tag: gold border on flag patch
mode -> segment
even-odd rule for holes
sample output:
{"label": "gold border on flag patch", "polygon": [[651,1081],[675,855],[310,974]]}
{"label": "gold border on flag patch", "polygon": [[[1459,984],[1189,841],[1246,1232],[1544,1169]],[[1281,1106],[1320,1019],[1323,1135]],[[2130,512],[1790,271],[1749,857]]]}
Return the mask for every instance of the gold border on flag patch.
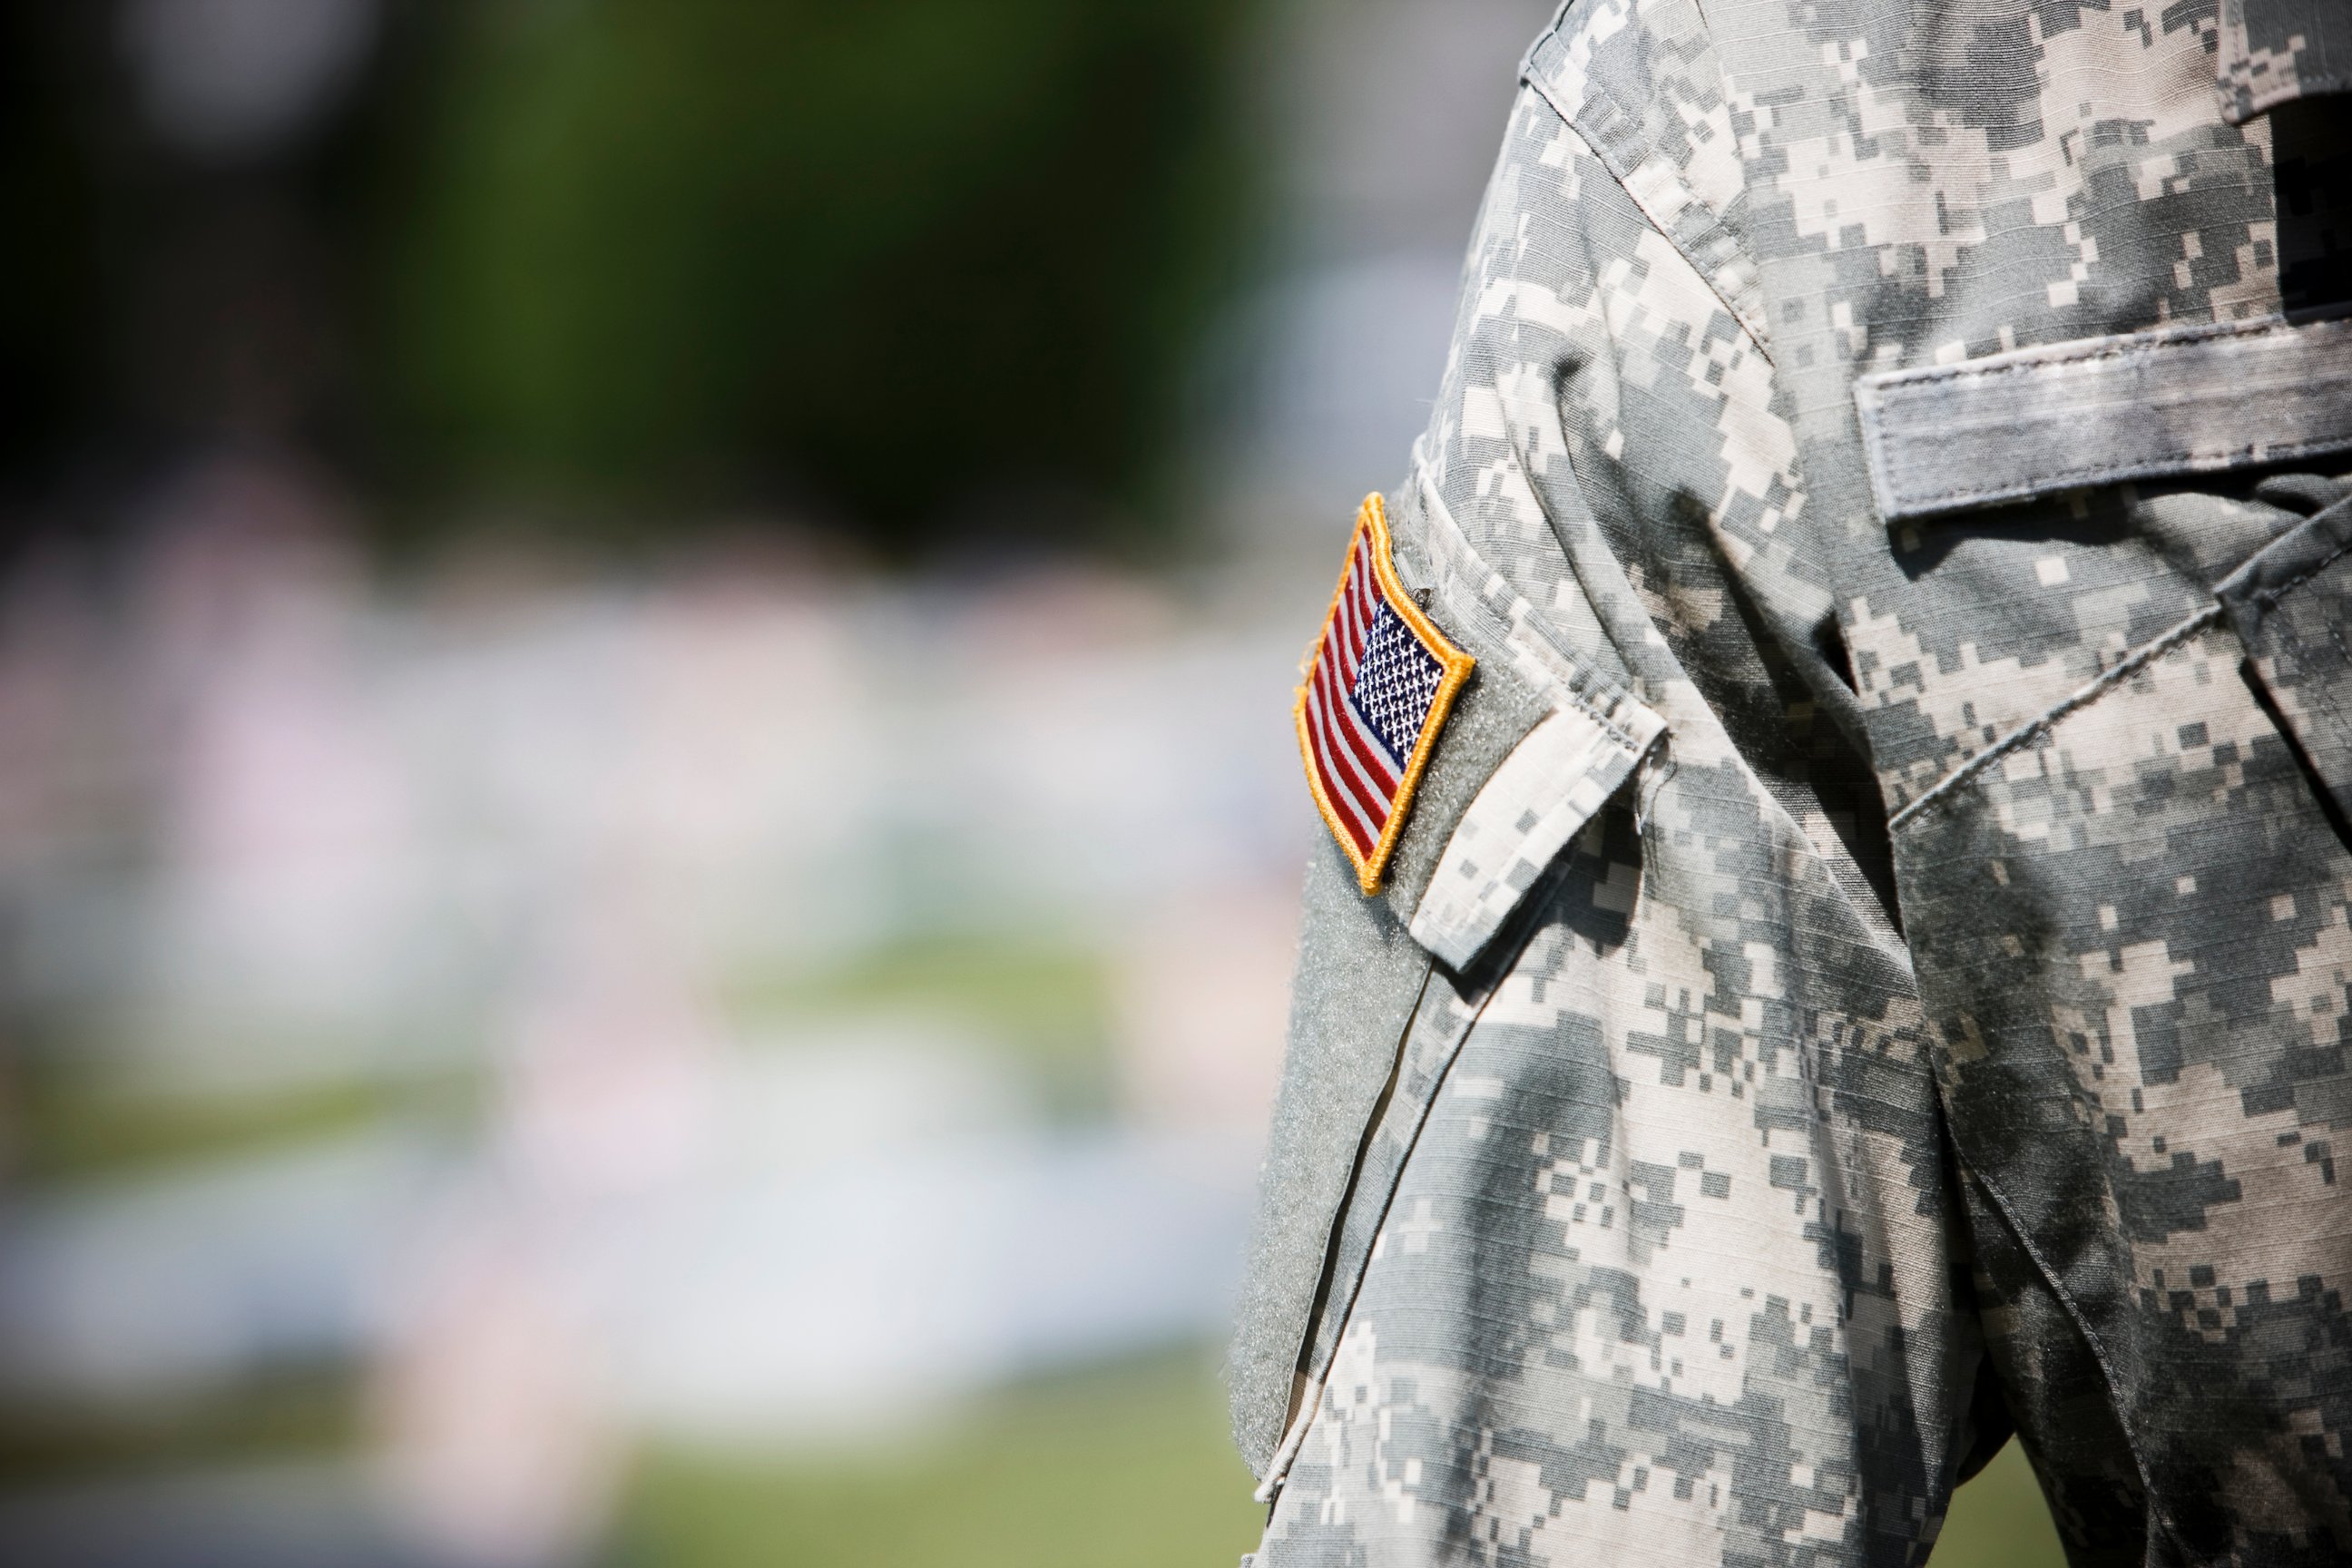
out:
{"label": "gold border on flag patch", "polygon": [[1360,507],[1343,572],[1318,637],[1305,658],[1293,711],[1307,780],[1323,819],[1355,868],[1367,896],[1377,891],[1438,734],[1475,661],[1453,645],[1406,593],[1395,573],[1383,499],[1374,492]]}

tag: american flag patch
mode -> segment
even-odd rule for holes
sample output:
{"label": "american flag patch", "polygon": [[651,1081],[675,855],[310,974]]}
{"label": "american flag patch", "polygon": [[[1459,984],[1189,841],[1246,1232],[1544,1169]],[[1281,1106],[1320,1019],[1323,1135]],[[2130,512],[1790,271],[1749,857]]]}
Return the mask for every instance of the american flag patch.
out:
{"label": "american flag patch", "polygon": [[1395,574],[1383,502],[1373,493],[1360,506],[1343,573],[1318,638],[1307,656],[1294,710],[1307,776],[1321,814],[1353,865],[1366,894],[1376,891],[1400,834],[1415,788],[1456,692],[1475,661],[1453,646],[1406,594]]}

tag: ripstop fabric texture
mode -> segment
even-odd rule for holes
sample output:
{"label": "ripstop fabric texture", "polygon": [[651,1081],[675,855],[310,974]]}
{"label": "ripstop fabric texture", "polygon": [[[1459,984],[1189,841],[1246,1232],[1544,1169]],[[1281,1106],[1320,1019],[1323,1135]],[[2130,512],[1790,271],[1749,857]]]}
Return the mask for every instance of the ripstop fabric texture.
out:
{"label": "ripstop fabric texture", "polygon": [[1470,253],[1445,384],[1389,509],[1400,577],[1475,664],[1374,896],[1328,844],[1311,870],[1291,1037],[1233,1377],[1236,1434],[1273,1506],[1257,1565],[1922,1564],[1957,1484],[2016,1431],[2076,1564],[2320,1563],[2352,1557],[2352,1202],[2336,1163],[2352,1110],[2352,343],[2330,300],[2352,297],[2352,122],[2345,110],[2352,5],[2195,0],[2165,8],[1986,0],[1572,0],[1530,51]]}

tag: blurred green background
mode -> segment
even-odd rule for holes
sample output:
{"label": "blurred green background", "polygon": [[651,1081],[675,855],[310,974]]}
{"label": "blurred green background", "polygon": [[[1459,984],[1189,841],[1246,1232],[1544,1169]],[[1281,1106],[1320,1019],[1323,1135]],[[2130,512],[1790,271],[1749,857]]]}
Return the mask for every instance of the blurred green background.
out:
{"label": "blurred green background", "polygon": [[[1441,372],[1459,258],[1538,0],[32,0],[0,21],[0,1564],[834,1565],[1226,1563],[1252,1545],[1262,1515],[1225,1434],[1216,1369],[1280,1036],[1299,858],[1313,834],[1284,721],[1298,637],[1326,598],[1335,527],[1399,466]],[[2015,1449],[1964,1490],[1936,1563],[2027,1568],[2059,1555]]]}
{"label": "blurred green background", "polygon": [[1242,37],[1240,0],[1008,0],[743,5],[731,0],[617,0],[592,7],[450,5],[437,13],[381,124],[386,189],[380,331],[387,406],[433,465],[482,483],[553,488],[571,497],[808,498],[868,536],[913,544],[978,514],[1004,528],[1048,505],[1072,528],[1119,514],[1079,501],[1145,502],[1177,424],[1190,351],[1239,264],[1252,193],[1227,67]]}
{"label": "blurred green background", "polygon": [[[1260,192],[1244,139],[1235,66],[1250,36],[1244,1],[903,0],[861,5],[708,0],[459,0],[380,6],[320,0],[355,40],[320,39],[334,104],[271,109],[234,79],[173,89],[103,5],[13,8],[4,195],[39,246],[10,247],[5,326],[11,456],[21,468],[97,430],[165,442],[229,432],[321,439],[416,521],[477,517],[486,501],[529,506],[560,527],[674,528],[680,512],[789,505],[860,540],[903,552],[976,529],[1099,544],[1167,532],[1169,468],[1204,324],[1246,278]],[[203,38],[150,23],[155,52],[204,50]]]}

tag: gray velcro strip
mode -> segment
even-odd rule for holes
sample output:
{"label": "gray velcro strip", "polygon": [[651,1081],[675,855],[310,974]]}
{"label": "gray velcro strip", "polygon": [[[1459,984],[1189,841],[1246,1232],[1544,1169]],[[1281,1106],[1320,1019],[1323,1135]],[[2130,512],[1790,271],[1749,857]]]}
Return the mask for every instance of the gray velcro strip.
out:
{"label": "gray velcro strip", "polygon": [[1885,521],[1952,511],[2115,482],[2266,464],[2352,448],[2352,317],[2293,323],[2274,317],[2253,322],[2179,328],[2084,340],[1857,379],[1854,394],[1876,503]]}

